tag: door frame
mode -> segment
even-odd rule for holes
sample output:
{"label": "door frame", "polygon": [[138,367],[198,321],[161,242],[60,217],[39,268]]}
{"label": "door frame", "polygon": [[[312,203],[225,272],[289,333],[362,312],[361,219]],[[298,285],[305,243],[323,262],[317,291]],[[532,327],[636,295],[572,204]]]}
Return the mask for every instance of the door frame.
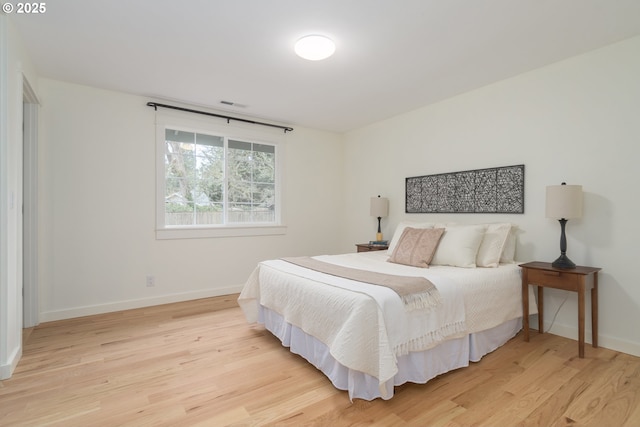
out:
{"label": "door frame", "polygon": [[39,102],[37,97],[26,77],[22,74],[23,88],[23,222],[23,285],[23,329],[39,325],[39,311],[38,250],[38,116]]}

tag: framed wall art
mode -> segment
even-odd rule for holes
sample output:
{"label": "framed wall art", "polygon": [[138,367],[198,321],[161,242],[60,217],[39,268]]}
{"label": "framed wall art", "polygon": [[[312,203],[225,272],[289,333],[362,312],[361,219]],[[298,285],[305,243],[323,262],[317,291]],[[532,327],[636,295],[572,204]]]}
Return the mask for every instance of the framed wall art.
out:
{"label": "framed wall art", "polygon": [[406,178],[406,213],[524,213],[524,165],[499,167],[412,177]]}

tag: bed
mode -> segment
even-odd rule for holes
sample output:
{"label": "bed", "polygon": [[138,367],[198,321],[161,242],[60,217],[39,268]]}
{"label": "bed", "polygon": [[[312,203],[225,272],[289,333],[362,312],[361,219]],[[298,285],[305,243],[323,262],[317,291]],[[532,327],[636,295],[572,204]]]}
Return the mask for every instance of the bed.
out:
{"label": "bed", "polygon": [[[379,251],[270,260],[259,263],[245,284],[238,301],[248,321],[261,323],[292,352],[303,357],[326,375],[336,388],[348,391],[350,399],[392,399],[395,386],[409,382],[424,383],[440,374],[469,365],[504,344],[520,330],[522,323],[521,270],[513,260],[515,248],[514,227],[510,224],[487,224],[459,225],[404,222],[398,225],[388,251]],[[422,290],[403,294],[395,285],[385,286],[390,282],[419,281]],[[531,295],[531,313],[537,312]],[[415,294],[430,297],[414,299]]]}

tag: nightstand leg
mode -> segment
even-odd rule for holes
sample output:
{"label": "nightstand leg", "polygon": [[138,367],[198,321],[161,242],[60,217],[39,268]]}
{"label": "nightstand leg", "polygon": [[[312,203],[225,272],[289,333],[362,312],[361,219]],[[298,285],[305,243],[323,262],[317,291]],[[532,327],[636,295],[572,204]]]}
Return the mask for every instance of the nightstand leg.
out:
{"label": "nightstand leg", "polygon": [[542,286],[538,286],[538,325],[539,333],[542,334],[544,333],[544,327],[543,323],[544,317],[543,313],[544,311],[544,302],[543,293],[544,287]]}
{"label": "nightstand leg", "polygon": [[584,335],[585,326],[584,328],[585,312],[585,290],[584,283],[581,283],[578,288],[578,324],[579,332],[579,358],[584,358]]}
{"label": "nightstand leg", "polygon": [[525,341],[528,342],[529,340],[529,309],[528,284],[527,271],[525,268],[522,273],[522,292],[523,314],[523,336]]}
{"label": "nightstand leg", "polygon": [[598,273],[595,271],[593,279],[594,280],[593,287],[591,290],[591,297],[592,335],[592,347],[597,348],[598,346]]}

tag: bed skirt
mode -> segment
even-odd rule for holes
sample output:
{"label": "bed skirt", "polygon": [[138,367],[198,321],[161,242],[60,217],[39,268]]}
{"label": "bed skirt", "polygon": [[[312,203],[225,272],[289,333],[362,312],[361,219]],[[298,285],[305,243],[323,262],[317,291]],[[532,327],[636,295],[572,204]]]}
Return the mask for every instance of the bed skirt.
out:
{"label": "bed skirt", "polygon": [[354,398],[368,400],[379,398],[387,400],[393,397],[394,387],[409,382],[422,384],[439,375],[455,369],[468,366],[470,362],[477,362],[485,355],[500,347],[517,334],[522,327],[522,317],[514,319],[490,329],[459,338],[445,341],[433,348],[422,352],[414,352],[398,357],[398,373],[384,385],[384,393],[380,388],[378,379],[364,373],[347,368],[336,361],[331,355],[327,346],[299,328],[284,321],[283,316],[260,305],[259,321],[287,347],[292,353],[300,355],[325,374],[337,389],[348,391],[350,400]]}

